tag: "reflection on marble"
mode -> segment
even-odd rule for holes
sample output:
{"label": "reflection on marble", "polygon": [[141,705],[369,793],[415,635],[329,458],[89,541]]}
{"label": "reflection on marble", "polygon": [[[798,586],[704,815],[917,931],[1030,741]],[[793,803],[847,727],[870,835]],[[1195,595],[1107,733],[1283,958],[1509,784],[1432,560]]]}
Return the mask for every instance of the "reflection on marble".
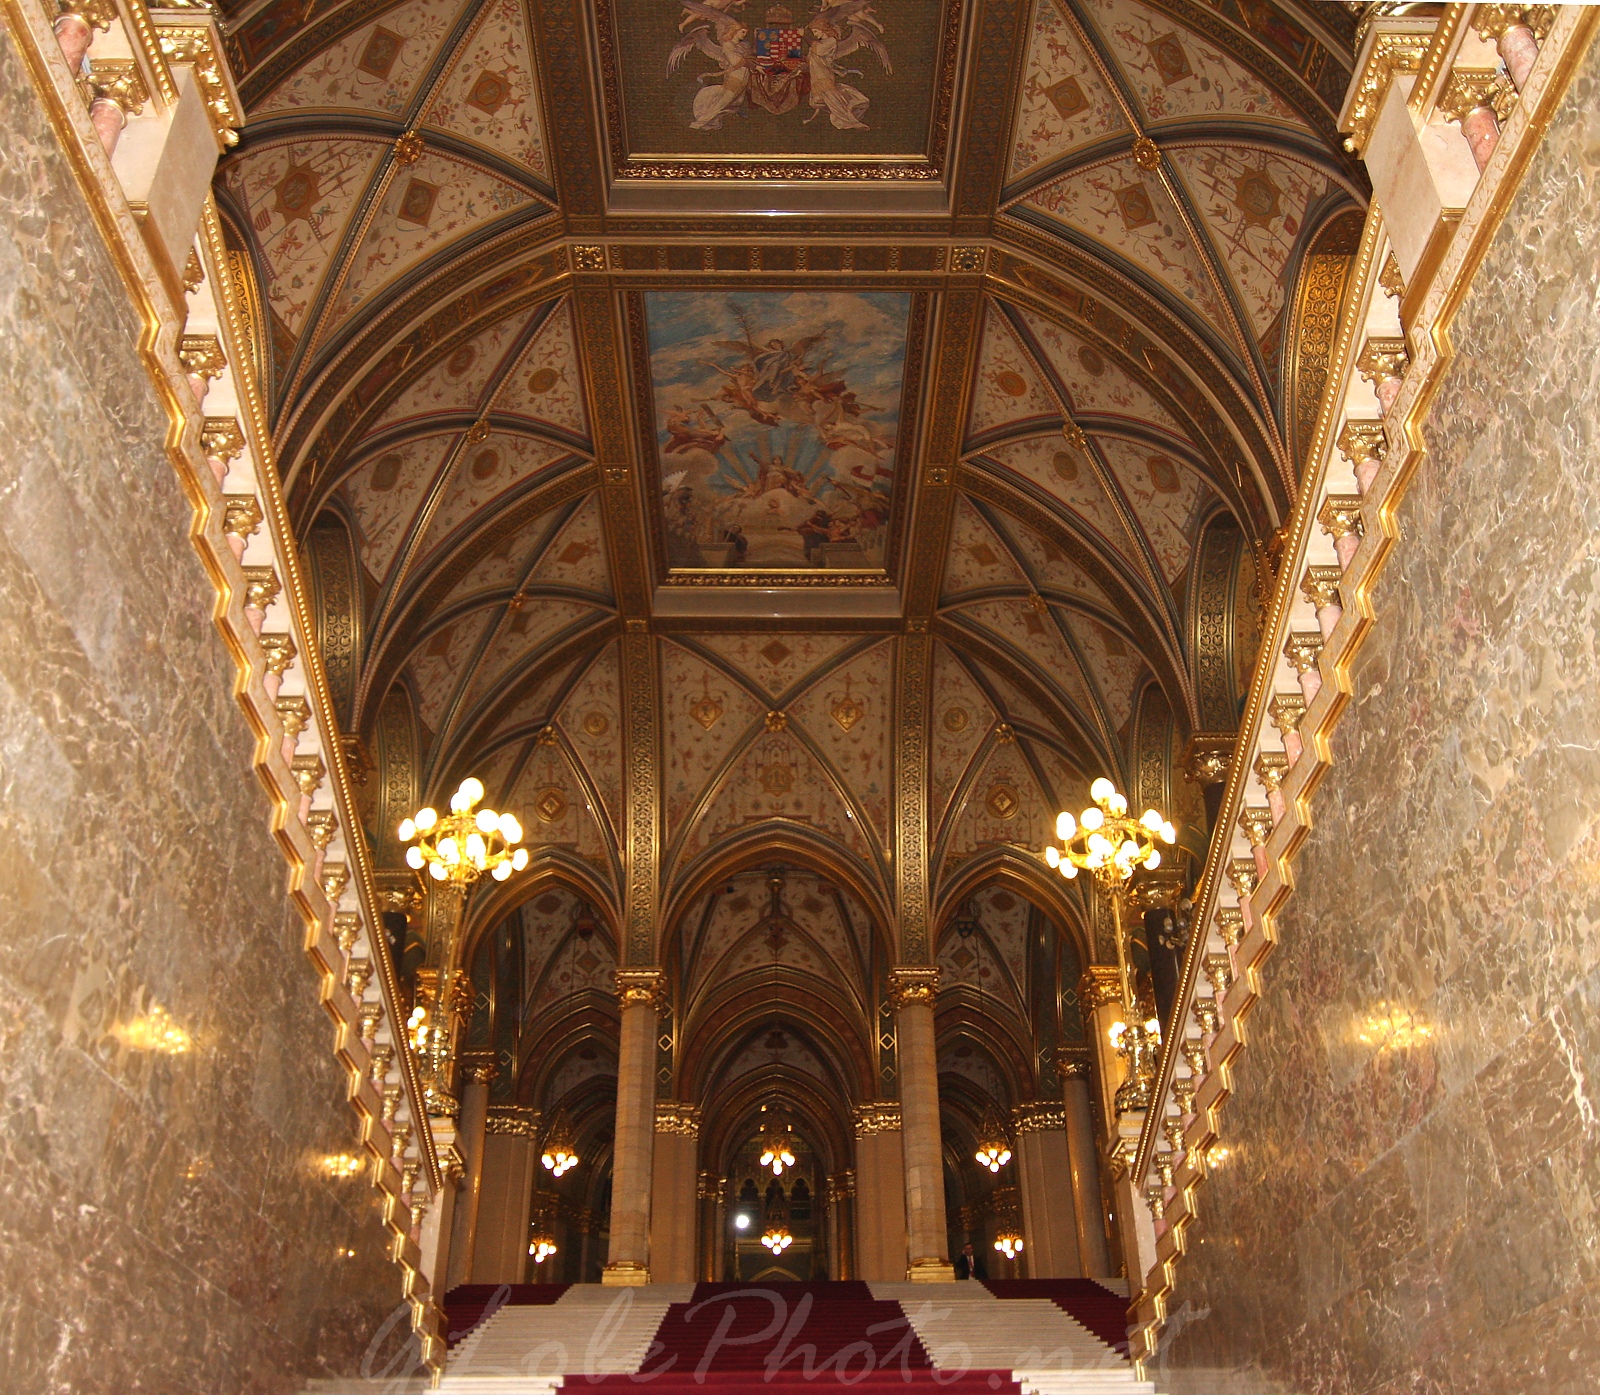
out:
{"label": "reflection on marble", "polygon": [[279,1392],[296,1390],[308,1373],[352,1374],[369,1339],[399,1299],[373,1190],[363,1174],[337,1181],[318,1165],[329,1155],[361,1151],[297,920],[290,910],[266,797],[251,776],[252,738],[232,694],[235,668],[210,617],[214,594],[187,536],[192,514],[162,444],[168,422],[134,351],[139,329],[8,33],[0,28],[0,459],[0,1335],[0,1389],[18,1392]]}
{"label": "reflection on marble", "polygon": [[1458,353],[1427,425],[1429,452],[1400,513],[1401,541],[1376,592],[1377,623],[1360,655],[1352,705],[1337,730],[1334,767],[1314,798],[1315,822],[1251,1029],[1252,1047],[1224,1119],[1230,1157],[1201,1191],[1196,1235],[1153,1375],[1173,1395],[1269,1391],[1576,1395],[1600,1383],[1600,705],[1600,352],[1600,49],[1576,78],[1452,330]]}

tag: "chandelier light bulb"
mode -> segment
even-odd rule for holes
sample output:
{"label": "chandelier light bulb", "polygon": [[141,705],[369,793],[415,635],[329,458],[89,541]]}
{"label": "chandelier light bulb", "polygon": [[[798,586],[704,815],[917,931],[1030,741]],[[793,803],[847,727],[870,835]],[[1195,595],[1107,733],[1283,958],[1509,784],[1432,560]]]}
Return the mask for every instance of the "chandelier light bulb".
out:
{"label": "chandelier light bulb", "polygon": [[1141,817],[1140,822],[1147,829],[1153,832],[1158,832],[1162,826],[1163,821],[1159,812],[1152,808],[1147,808]]}
{"label": "chandelier light bulb", "polygon": [[529,854],[526,848],[518,847],[512,855],[510,866],[515,871],[522,871],[529,863]]}
{"label": "chandelier light bulb", "polygon": [[1110,813],[1119,818],[1126,816],[1128,806],[1126,797],[1119,793],[1113,793],[1106,802],[1106,806]]}
{"label": "chandelier light bulb", "polygon": [[1060,869],[1063,875],[1069,880],[1075,879],[1078,874],[1078,867],[1074,864],[1068,861],[1062,861],[1060,865]]}
{"label": "chandelier light bulb", "polygon": [[428,832],[434,827],[438,820],[438,815],[436,810],[429,806],[419,810],[415,817],[414,826],[418,832]]}
{"label": "chandelier light bulb", "polygon": [[512,814],[501,814],[498,820],[498,829],[503,840],[509,845],[514,845],[521,842],[523,835],[523,829],[519,822]]}
{"label": "chandelier light bulb", "polygon": [[499,816],[491,809],[485,808],[479,810],[475,817],[475,822],[479,831],[485,834],[494,834],[499,828]]}
{"label": "chandelier light bulb", "polygon": [[490,874],[494,880],[503,882],[511,876],[514,869],[510,862],[501,862],[495,866]]}
{"label": "chandelier light bulb", "polygon": [[1115,787],[1107,777],[1099,777],[1090,786],[1090,797],[1097,804],[1104,804],[1108,798],[1115,793]]}
{"label": "chandelier light bulb", "polygon": [[442,881],[447,878],[448,872],[443,864],[436,862],[429,864],[429,873],[435,880]]}
{"label": "chandelier light bulb", "polygon": [[1048,846],[1045,851],[1045,860],[1050,867],[1055,868],[1059,866],[1061,862],[1061,857],[1059,851],[1053,846]]}
{"label": "chandelier light bulb", "polygon": [[1161,855],[1157,849],[1152,848],[1144,861],[1144,866],[1150,870],[1154,870],[1160,866],[1161,860]]}
{"label": "chandelier light bulb", "polygon": [[1169,845],[1174,844],[1176,837],[1176,830],[1174,824],[1169,820],[1162,824],[1160,831],[1161,840]]}
{"label": "chandelier light bulb", "polygon": [[1063,842],[1073,837],[1076,832],[1076,823],[1072,814],[1063,810],[1057,817],[1056,824],[1056,837]]}
{"label": "chandelier light bulb", "polygon": [[415,869],[420,870],[424,865],[424,857],[420,848],[413,846],[408,848],[405,857],[406,864]]}
{"label": "chandelier light bulb", "polygon": [[417,828],[415,821],[409,817],[401,821],[397,830],[399,840],[404,843],[409,843],[416,836]]}
{"label": "chandelier light bulb", "polygon": [[1106,815],[1098,808],[1091,808],[1086,810],[1082,816],[1081,825],[1085,830],[1093,831],[1099,829],[1104,823]]}

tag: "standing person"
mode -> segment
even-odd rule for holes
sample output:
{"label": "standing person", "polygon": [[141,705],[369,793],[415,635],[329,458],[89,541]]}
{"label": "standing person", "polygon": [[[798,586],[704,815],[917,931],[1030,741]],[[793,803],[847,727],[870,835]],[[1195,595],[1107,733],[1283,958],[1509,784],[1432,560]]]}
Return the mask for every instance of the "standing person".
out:
{"label": "standing person", "polygon": [[954,1262],[954,1271],[956,1280],[983,1280],[988,1277],[981,1259],[976,1252],[971,1242],[965,1244]]}

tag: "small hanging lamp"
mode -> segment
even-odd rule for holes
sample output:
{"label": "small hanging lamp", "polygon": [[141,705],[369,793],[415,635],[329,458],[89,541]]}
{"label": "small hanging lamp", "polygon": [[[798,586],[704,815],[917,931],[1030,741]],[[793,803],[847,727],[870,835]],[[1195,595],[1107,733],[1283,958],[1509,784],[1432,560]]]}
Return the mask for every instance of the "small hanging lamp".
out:
{"label": "small hanging lamp", "polygon": [[793,1148],[793,1138],[789,1125],[773,1122],[764,1135],[761,1143],[760,1166],[771,1168],[775,1177],[781,1176],[785,1169],[794,1165],[796,1158]]}
{"label": "small hanging lamp", "polygon": [[996,1173],[1011,1160],[1012,1153],[1004,1133],[997,1119],[991,1115],[986,1122],[974,1156],[976,1161],[992,1173]]}
{"label": "small hanging lamp", "polygon": [[761,1238],[761,1243],[775,1255],[783,1253],[793,1242],[793,1237],[786,1225],[774,1224],[768,1226]]}
{"label": "small hanging lamp", "polygon": [[568,1117],[563,1112],[558,1114],[547,1136],[541,1160],[543,1164],[557,1179],[579,1163],[579,1158]]}

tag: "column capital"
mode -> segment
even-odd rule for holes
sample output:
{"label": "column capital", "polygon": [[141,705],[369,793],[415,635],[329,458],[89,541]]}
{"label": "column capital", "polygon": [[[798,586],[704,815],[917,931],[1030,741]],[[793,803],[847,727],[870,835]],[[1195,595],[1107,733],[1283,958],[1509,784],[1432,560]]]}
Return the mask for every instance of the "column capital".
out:
{"label": "column capital", "polygon": [[520,1105],[490,1105],[486,1116],[485,1133],[496,1135],[512,1135],[537,1140],[541,1117],[540,1111],[530,1106]]}
{"label": "column capital", "polygon": [[1091,1012],[1103,1006],[1112,1005],[1120,1006],[1122,1001],[1121,983],[1118,968],[1111,964],[1095,964],[1087,967],[1080,978],[1078,989],[1080,1001],[1085,1009]]}
{"label": "column capital", "polygon": [[659,1134],[669,1134],[697,1139],[703,1113],[698,1107],[679,1101],[657,1101],[655,1105],[655,1131]]}
{"label": "column capital", "polygon": [[855,1135],[858,1139],[884,1132],[899,1132],[902,1127],[901,1107],[899,1101],[876,1101],[852,1107]]}
{"label": "column capital", "polygon": [[897,1010],[912,1004],[932,1006],[937,992],[940,972],[936,965],[908,965],[894,968],[889,971],[889,995],[891,1003]]}
{"label": "column capital", "polygon": [[1019,1134],[1066,1129],[1066,1116],[1064,1106],[1058,1103],[1042,1102],[1031,1102],[1016,1106],[1012,1111],[1011,1119],[1014,1130]]}
{"label": "column capital", "polygon": [[1059,1051],[1056,1058],[1055,1067],[1059,1078],[1065,1081],[1069,1079],[1089,1079],[1092,1072],[1091,1052],[1086,1048],[1067,1048]]}
{"label": "column capital", "polygon": [[472,1083],[486,1086],[498,1078],[499,1070],[492,1052],[475,1050],[461,1053],[460,1066],[463,1079]]}
{"label": "column capital", "polygon": [[659,1010],[665,1006],[666,978],[664,971],[659,968],[618,969],[615,976],[616,991],[623,1008],[639,1005],[647,1005]]}

